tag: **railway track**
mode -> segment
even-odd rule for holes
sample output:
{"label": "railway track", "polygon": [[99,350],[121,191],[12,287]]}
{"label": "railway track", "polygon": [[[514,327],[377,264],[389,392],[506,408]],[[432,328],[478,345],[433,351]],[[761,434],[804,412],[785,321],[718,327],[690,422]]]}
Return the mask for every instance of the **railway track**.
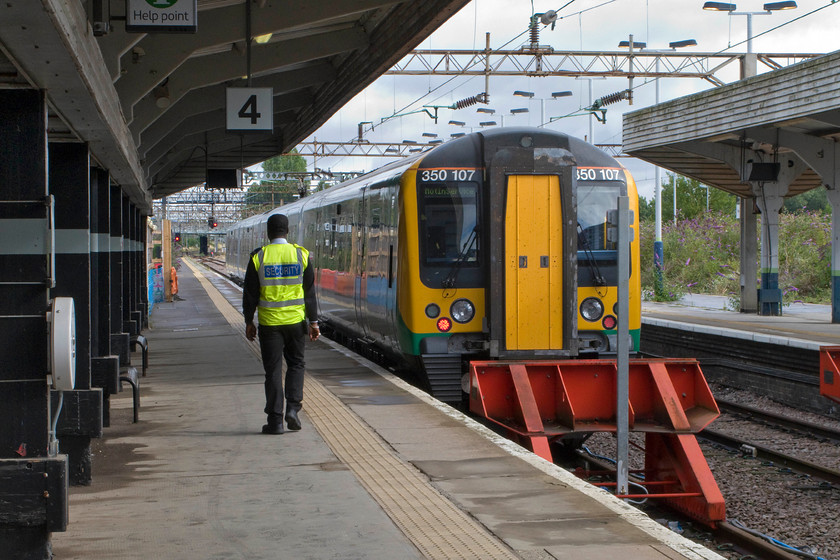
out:
{"label": "railway track", "polygon": [[721,410],[728,413],[744,415],[768,424],[798,431],[802,433],[831,440],[840,443],[840,430],[803,420],[795,419],[785,415],[771,412],[747,405],[716,397],[716,402]]}
{"label": "railway track", "polygon": [[788,468],[793,471],[815,477],[834,485],[840,485],[840,471],[822,466],[749,441],[743,438],[735,437],[708,428],[699,433],[699,437],[765,461],[769,461],[781,468]]}
{"label": "railway track", "polygon": [[[766,560],[800,560],[804,558],[817,559],[817,556],[805,553],[795,554],[775,544],[768,538],[742,525],[737,521],[726,521],[718,524],[714,530],[710,530],[706,535],[711,535],[714,541],[714,546],[707,542],[708,537],[695,539],[708,548],[717,549],[718,552],[733,558],[752,558]],[[583,451],[578,451],[578,466],[583,465],[588,471],[594,465],[602,471],[613,471],[615,465],[601,457],[593,456]],[[665,513],[655,503],[647,513],[653,517],[674,515],[672,511]],[[690,524],[690,522],[680,518],[676,522]],[[687,532],[686,537],[692,538],[695,536]],[[643,481],[636,479],[640,486]],[[705,533],[701,532],[697,537],[701,537]]]}
{"label": "railway track", "polygon": [[[755,442],[748,437],[734,436],[712,428],[707,428],[700,433],[699,437],[762,460],[769,461],[782,468],[788,468],[796,472],[815,477],[834,485],[840,485],[840,471]],[[750,422],[759,422],[786,430],[794,430],[804,435],[820,437],[825,441],[840,442],[840,432],[824,426],[783,416],[738,403],[717,399],[719,407],[730,414],[736,414]]]}

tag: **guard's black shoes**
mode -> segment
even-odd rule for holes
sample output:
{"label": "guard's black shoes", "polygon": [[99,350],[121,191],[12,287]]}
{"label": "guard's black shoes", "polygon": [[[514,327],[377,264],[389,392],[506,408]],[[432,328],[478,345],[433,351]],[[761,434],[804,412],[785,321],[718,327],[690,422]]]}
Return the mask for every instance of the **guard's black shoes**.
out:
{"label": "guard's black shoes", "polygon": [[289,430],[293,431],[297,431],[301,429],[301,424],[297,414],[297,410],[288,410],[285,417],[286,423]]}
{"label": "guard's black shoes", "polygon": [[282,424],[265,424],[262,428],[262,434],[284,434],[284,429]]}

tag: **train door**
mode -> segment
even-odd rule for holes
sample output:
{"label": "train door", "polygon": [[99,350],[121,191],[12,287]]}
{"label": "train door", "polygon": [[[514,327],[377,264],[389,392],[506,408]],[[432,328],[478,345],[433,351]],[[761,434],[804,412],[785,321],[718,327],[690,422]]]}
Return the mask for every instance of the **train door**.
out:
{"label": "train door", "polygon": [[563,236],[562,208],[559,177],[554,175],[510,175],[507,180],[507,197],[505,213],[504,269],[505,273],[504,299],[505,303],[505,345],[508,350],[561,350],[563,346]]}

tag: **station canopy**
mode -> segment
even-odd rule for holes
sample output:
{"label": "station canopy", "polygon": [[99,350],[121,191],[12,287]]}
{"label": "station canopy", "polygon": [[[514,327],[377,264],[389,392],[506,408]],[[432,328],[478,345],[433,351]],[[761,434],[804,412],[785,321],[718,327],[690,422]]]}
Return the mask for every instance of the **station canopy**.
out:
{"label": "station canopy", "polygon": [[[95,0],[4,0],[0,15],[0,87],[30,87],[45,90],[49,109],[49,141],[87,141],[94,163],[108,170],[114,180],[139,207],[149,209],[152,200],[204,183],[207,169],[242,169],[286,151],[311,134],[337,110],[411,50],[465,4],[468,0],[329,0],[314,2],[295,0],[196,0],[196,32],[127,32],[126,9],[191,4],[190,0],[129,0],[122,2]],[[227,88],[232,87],[272,88],[274,120],[269,130],[240,132],[227,131]],[[240,110],[250,117],[252,108],[244,99]]]}
{"label": "station canopy", "polygon": [[793,196],[824,184],[829,188],[837,187],[840,161],[840,81],[840,51],[696,94],[625,114],[623,122],[623,152],[677,173],[743,197],[754,196],[750,178],[757,168],[756,163],[796,165],[799,171],[789,186],[788,195]]}

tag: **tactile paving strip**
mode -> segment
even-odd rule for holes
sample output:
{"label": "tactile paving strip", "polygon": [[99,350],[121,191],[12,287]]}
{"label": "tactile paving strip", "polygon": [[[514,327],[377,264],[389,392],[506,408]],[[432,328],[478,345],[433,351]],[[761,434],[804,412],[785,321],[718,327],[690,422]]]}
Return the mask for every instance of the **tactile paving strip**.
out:
{"label": "tactile paving strip", "polygon": [[[394,522],[427,558],[442,559],[513,559],[518,558],[508,547],[467,514],[458,508],[431,485],[425,475],[408,463],[400,459],[380,437],[334,395],[315,379],[307,375],[307,414],[315,427],[339,459],[351,469],[362,484]],[[242,316],[205,277],[203,272],[187,259],[182,260],[191,269],[216,306],[232,326],[243,329]],[[249,344],[256,355],[260,356],[258,343],[254,341]]]}

